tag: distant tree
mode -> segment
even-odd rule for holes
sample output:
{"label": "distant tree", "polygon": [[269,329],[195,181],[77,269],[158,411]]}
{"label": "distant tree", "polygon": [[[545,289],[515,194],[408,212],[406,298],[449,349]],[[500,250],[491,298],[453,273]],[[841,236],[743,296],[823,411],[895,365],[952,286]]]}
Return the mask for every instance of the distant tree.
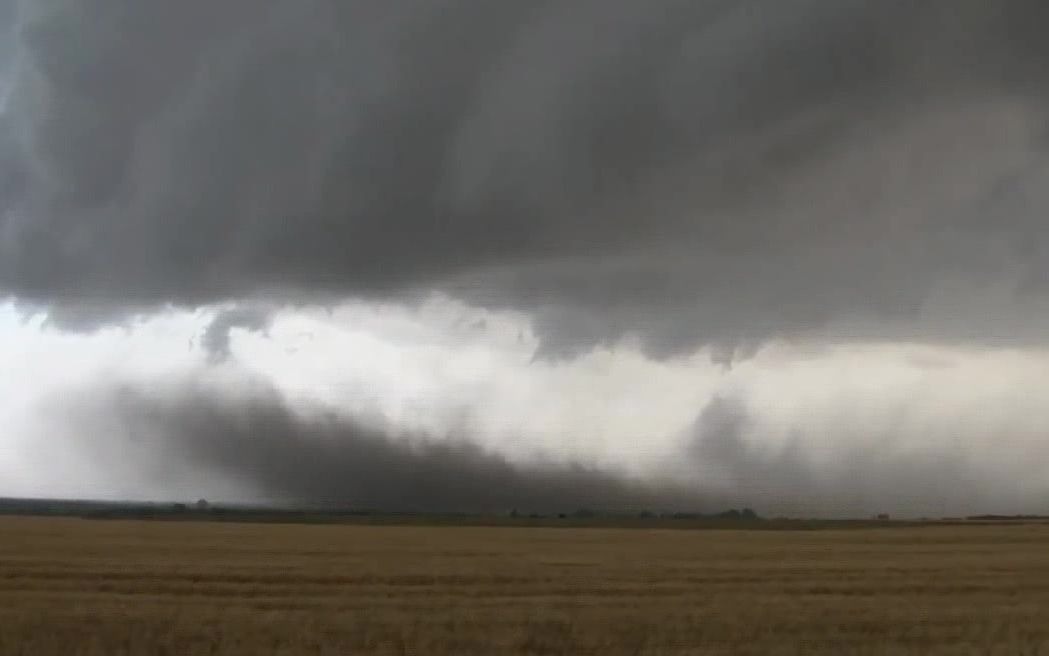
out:
{"label": "distant tree", "polygon": [[206,499],[200,498],[196,503],[196,509],[200,511],[207,511],[210,507],[209,503]]}

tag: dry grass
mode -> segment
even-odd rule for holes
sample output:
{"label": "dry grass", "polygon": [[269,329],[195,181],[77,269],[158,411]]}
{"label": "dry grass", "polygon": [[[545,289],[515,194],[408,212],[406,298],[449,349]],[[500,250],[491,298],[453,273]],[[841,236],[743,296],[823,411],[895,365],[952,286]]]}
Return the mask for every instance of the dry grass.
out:
{"label": "dry grass", "polygon": [[949,527],[791,532],[206,524],[17,518],[0,520],[0,653],[34,656],[265,654],[601,654],[1049,654],[1049,526]]}

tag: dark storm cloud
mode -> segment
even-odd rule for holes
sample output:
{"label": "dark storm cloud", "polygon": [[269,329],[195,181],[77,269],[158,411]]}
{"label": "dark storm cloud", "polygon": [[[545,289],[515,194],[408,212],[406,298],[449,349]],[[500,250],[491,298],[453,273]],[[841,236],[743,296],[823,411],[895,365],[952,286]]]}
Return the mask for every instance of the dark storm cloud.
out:
{"label": "dark storm cloud", "polygon": [[[383,422],[366,416],[350,417],[291,403],[264,381],[238,386],[184,379],[160,384],[115,384],[53,397],[49,416],[72,441],[67,445],[51,439],[50,450],[71,448],[96,466],[112,486],[131,491],[138,479],[154,496],[159,488],[185,496],[233,496],[254,501],[393,511],[533,512],[556,513],[586,508],[614,512],[652,510],[710,512],[751,506],[766,516],[819,517],[863,517],[886,511],[900,517],[965,515],[983,513],[1042,513],[1047,492],[1041,462],[1026,437],[986,444],[964,427],[920,425],[920,431],[884,415],[870,425],[823,416],[825,428],[795,427],[784,441],[765,434],[743,399],[719,396],[708,403],[687,433],[680,451],[667,453],[668,463],[656,476],[628,477],[613,471],[557,461],[513,461],[470,442],[469,434],[437,439],[383,428]],[[995,451],[1026,448],[1024,459]],[[943,440],[929,432],[951,431],[951,439]]]}
{"label": "dark storm cloud", "polygon": [[635,481],[610,472],[564,463],[515,464],[464,439],[434,440],[418,436],[390,434],[368,422],[292,407],[272,388],[261,381],[236,394],[216,386],[182,381],[161,385],[116,387],[72,395],[58,402],[63,419],[76,428],[76,447],[105,465],[107,474],[116,481],[128,471],[155,481],[177,479],[179,470],[216,478],[226,487],[238,485],[249,498],[285,503],[392,511],[569,512],[584,508],[613,511],[639,511],[645,509],[702,510],[707,499],[689,488]]}
{"label": "dark storm cloud", "polygon": [[[881,332],[933,339],[959,337],[956,322],[923,320],[921,309],[945,287],[999,285],[1002,293],[1046,294],[1044,127],[1049,50],[1042,33],[1049,11],[1041,0],[533,0],[183,0],[53,0],[18,3],[17,59],[0,141],[0,289],[27,301],[54,304],[67,325],[173,303],[184,306],[247,299],[327,299],[443,289],[474,303],[525,310],[535,316],[547,353],[568,353],[636,331],[657,356],[708,342],[729,358],[774,335],[810,331],[839,321],[856,321],[865,335]],[[1013,315],[1023,298],[1000,309],[991,337],[1008,340],[1023,323]]]}

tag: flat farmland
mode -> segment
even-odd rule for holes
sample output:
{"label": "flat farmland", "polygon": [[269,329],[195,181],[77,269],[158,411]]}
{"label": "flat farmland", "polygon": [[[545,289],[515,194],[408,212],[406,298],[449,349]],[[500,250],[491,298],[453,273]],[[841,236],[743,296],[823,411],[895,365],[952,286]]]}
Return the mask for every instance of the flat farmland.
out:
{"label": "flat farmland", "polygon": [[47,518],[0,518],[0,653],[32,656],[344,654],[583,654],[604,655],[755,654],[1049,654],[1049,525],[951,526],[795,531],[313,525],[108,521]]}

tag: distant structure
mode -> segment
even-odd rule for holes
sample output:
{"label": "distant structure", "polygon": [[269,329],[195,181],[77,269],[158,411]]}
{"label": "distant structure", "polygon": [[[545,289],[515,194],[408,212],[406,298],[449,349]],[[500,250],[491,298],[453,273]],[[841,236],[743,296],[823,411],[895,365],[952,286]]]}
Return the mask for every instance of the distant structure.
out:
{"label": "distant structure", "polygon": [[884,513],[876,515],[876,519],[880,521],[889,521],[890,519],[890,515],[885,513]]}

